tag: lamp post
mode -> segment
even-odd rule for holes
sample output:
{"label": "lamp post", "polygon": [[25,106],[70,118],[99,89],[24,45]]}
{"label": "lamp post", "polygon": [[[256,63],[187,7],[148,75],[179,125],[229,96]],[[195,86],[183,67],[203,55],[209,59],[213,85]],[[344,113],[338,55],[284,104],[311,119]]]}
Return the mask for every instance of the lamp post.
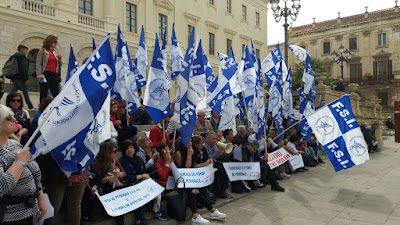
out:
{"label": "lamp post", "polygon": [[273,12],[273,16],[274,16],[276,22],[279,22],[282,17],[284,17],[285,21],[284,25],[283,25],[285,33],[285,62],[287,66],[288,64],[288,46],[287,46],[289,38],[288,35],[288,26],[289,28],[288,19],[289,15],[290,17],[294,22],[297,18],[297,16],[301,7],[300,2],[300,0],[292,0],[292,6],[290,7],[287,6],[289,0],[283,0],[284,4],[284,8],[280,8],[279,4],[280,0],[272,0],[270,1],[271,5],[271,8]]}
{"label": "lamp post", "polygon": [[339,63],[340,61],[341,65],[341,76],[342,80],[344,78],[343,71],[343,63],[344,61],[348,61],[352,56],[349,50],[344,50],[344,47],[341,45],[339,48],[340,55],[335,51],[331,53],[332,58],[335,62]]}

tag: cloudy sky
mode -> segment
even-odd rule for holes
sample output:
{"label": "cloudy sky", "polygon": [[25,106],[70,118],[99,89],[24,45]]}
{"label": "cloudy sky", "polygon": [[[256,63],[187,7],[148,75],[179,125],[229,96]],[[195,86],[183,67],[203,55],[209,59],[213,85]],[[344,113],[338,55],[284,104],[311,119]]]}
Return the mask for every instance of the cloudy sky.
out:
{"label": "cloudy sky", "polygon": [[[338,16],[337,12],[341,12],[341,17],[364,13],[365,11],[365,6],[368,6],[368,12],[394,7],[394,0],[300,0],[301,8],[297,20],[293,22],[293,26],[299,26],[312,23],[313,21],[312,17],[315,17],[317,23],[322,21],[334,19]],[[268,46],[280,42],[284,42],[284,32],[283,23],[284,19],[283,17],[279,23],[276,23],[269,5],[268,3]],[[280,0],[280,6],[284,7],[283,0]],[[289,0],[289,4],[291,5],[293,1]],[[292,22],[290,18],[288,23]]]}

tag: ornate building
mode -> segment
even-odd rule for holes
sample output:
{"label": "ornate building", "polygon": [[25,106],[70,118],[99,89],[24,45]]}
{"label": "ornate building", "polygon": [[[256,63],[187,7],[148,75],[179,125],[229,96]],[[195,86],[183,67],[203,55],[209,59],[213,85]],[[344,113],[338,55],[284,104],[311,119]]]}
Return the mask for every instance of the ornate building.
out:
{"label": "ornate building", "polygon": [[[352,58],[348,61],[344,63],[344,81],[347,83],[357,83],[359,86],[357,91],[361,97],[362,101],[368,99],[374,100],[377,98],[382,99],[380,103],[383,107],[383,112],[387,115],[393,115],[393,110],[394,102],[400,100],[400,62],[399,64],[400,50],[400,10],[396,3],[396,7],[372,12],[368,12],[366,7],[365,13],[346,17],[340,17],[340,12],[336,19],[319,22],[297,27],[292,27],[289,31],[289,42],[306,48],[314,58],[319,58],[324,61],[330,70],[333,77],[340,78],[341,74],[341,70],[340,65],[336,65],[331,56],[332,51],[337,51],[341,44],[352,53]],[[299,62],[291,55],[289,59],[292,65]]]}
{"label": "ornate building", "polygon": [[[139,39],[141,26],[144,25],[149,64],[152,56],[156,31],[159,35],[164,33],[164,28],[167,27],[169,50],[172,24],[175,23],[176,32],[183,54],[186,49],[191,28],[195,27],[197,33],[203,42],[203,47],[215,72],[218,72],[218,61],[217,52],[227,53],[227,49],[232,47],[237,57],[240,57],[244,45],[249,43],[252,38],[258,55],[262,48],[266,48],[267,32],[267,6],[268,0],[184,0],[126,0],[122,1],[106,0],[1,0],[0,5],[0,27],[1,41],[0,64],[3,65],[10,55],[16,52],[17,46],[21,44],[29,47],[30,72],[34,71],[34,62],[37,51],[41,48],[43,39],[50,34],[58,36],[58,50],[63,57],[62,78],[66,75],[70,43],[72,44],[79,66],[89,57],[92,51],[92,37],[99,43],[108,32],[112,32],[111,41],[115,47],[117,27],[120,23],[123,34],[129,45],[131,53],[134,59]],[[28,88],[32,92],[38,91],[38,85],[32,77]],[[171,99],[175,96],[175,91],[171,89]],[[266,52],[262,52],[260,57],[265,57]]]}

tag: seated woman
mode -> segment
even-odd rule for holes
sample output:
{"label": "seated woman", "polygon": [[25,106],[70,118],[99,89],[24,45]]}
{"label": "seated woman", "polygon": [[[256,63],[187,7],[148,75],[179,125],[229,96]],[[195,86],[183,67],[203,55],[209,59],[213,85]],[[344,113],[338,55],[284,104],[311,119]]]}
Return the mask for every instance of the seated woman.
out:
{"label": "seated woman", "polygon": [[[190,208],[192,212],[192,224],[209,224],[210,222],[202,217],[197,211],[197,201],[211,212],[211,219],[217,220],[226,218],[226,214],[221,213],[217,209],[213,208],[207,198],[204,194],[201,189],[195,189],[187,188],[185,190],[188,197],[188,203]],[[181,157],[181,162],[179,167],[188,168],[197,168],[207,166],[212,163],[212,159],[208,159],[204,162],[204,154],[202,158],[200,151],[196,151],[196,155],[191,145],[192,143],[196,143],[196,148],[201,150],[204,140],[200,135],[196,135],[192,137],[192,141],[185,147],[181,142],[177,144],[181,147],[177,148],[177,152]]]}
{"label": "seated woman", "polygon": [[111,100],[110,103],[110,119],[113,123],[114,127],[118,133],[118,138],[117,136],[118,143],[122,143],[124,140],[129,139],[134,140],[137,133],[137,129],[136,127],[131,125],[129,115],[125,115],[125,109],[126,103],[122,100]]}
{"label": "seated woman", "polygon": [[[292,135],[289,139],[289,141],[285,147],[286,150],[293,155],[299,155],[301,154],[303,156],[303,154],[306,154],[305,151],[301,150],[300,145],[300,140],[299,136],[295,135]],[[307,168],[303,167],[295,170],[294,172],[303,172],[304,170],[308,170]],[[304,161],[303,157],[302,156],[302,160],[304,165]]]}
{"label": "seated woman", "polygon": [[7,95],[6,102],[6,106],[10,107],[13,112],[14,112],[14,116],[17,121],[17,123],[21,125],[22,127],[19,131],[15,132],[15,134],[19,142],[23,145],[26,143],[29,138],[31,134],[31,127],[30,118],[29,114],[27,110],[23,108],[23,99],[22,95],[18,92],[12,92]]}
{"label": "seated woman", "polygon": [[[96,180],[95,184],[100,195],[106,194],[118,189],[125,187],[123,180],[125,178],[126,174],[124,169],[117,158],[117,152],[118,148],[116,143],[111,141],[105,141],[100,145],[100,149],[98,154],[96,157],[94,162],[91,167],[91,171],[95,173]],[[115,218],[117,225],[124,225],[124,219],[123,215]]]}
{"label": "seated woman", "polygon": [[44,111],[51,102],[52,102],[53,98],[51,97],[44,97],[40,103],[38,111],[35,114],[32,120],[31,125],[32,131],[34,131],[38,126],[38,122],[39,118]]}

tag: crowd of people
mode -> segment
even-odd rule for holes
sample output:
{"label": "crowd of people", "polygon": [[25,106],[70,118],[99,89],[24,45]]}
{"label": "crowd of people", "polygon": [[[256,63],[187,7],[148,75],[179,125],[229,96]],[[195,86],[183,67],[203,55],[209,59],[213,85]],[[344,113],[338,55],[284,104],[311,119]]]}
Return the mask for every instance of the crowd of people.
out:
{"label": "crowd of people", "polygon": [[[38,119],[52,100],[60,91],[60,81],[61,55],[56,52],[57,37],[50,35],[45,40],[37,57],[36,66],[37,79],[40,83],[40,105],[32,120],[24,105],[24,97],[28,108],[33,110],[26,87],[28,78],[27,69],[21,69],[21,79],[12,80],[14,92],[7,94],[6,105],[0,105],[0,218],[4,225],[19,224],[32,224],[32,217],[42,218],[47,209],[44,199],[44,192],[48,195],[57,217],[63,203],[66,202],[68,224],[72,225],[81,224],[98,219],[100,203],[94,193],[103,195],[125,187],[134,185],[144,180],[151,178],[164,187],[172,174],[171,167],[173,163],[179,168],[199,168],[213,164],[216,169],[214,182],[209,186],[201,188],[185,188],[177,190],[188,198],[187,205],[192,212],[192,224],[210,224],[209,220],[202,217],[196,209],[204,207],[211,212],[211,220],[225,219],[226,215],[213,206],[219,199],[227,198],[232,192],[241,194],[270,186],[272,191],[282,192],[286,191],[277,181],[288,178],[299,172],[303,172],[324,162],[320,156],[321,147],[313,135],[310,142],[303,140],[297,126],[293,126],[283,134],[279,134],[270,119],[268,133],[258,138],[256,134],[245,122],[237,127],[235,131],[231,129],[219,130],[220,115],[211,111],[211,118],[206,118],[206,112],[198,110],[196,123],[191,140],[186,146],[180,141],[179,124],[171,120],[172,115],[154,123],[146,112],[145,105],[129,115],[126,110],[126,103],[122,100],[111,100],[110,107],[111,139],[101,143],[99,152],[90,168],[79,174],[65,175],[49,152],[31,161],[29,150],[22,148],[38,125]],[[261,175],[259,180],[243,180],[230,182],[223,166],[224,162],[260,162]],[[146,211],[151,211],[159,220],[168,220],[169,216],[162,203],[169,190],[165,191],[150,202],[134,211],[136,224],[148,224],[145,215]],[[284,147],[291,155],[300,155],[305,167],[293,168],[289,161],[272,170],[267,163],[268,154]],[[378,124],[373,124],[371,130],[361,125],[370,152],[379,151],[375,136],[375,131]],[[154,124],[148,135],[138,136],[138,130],[135,125]],[[25,67],[28,47],[19,46],[17,55]],[[232,152],[226,152],[220,143],[233,144]],[[114,218],[117,225],[124,224],[124,216],[119,216]],[[296,115],[298,120],[300,103],[297,99],[294,106]],[[54,219],[46,219],[44,224],[54,224]],[[284,127],[290,127],[289,121],[284,120]],[[17,90],[21,90],[24,96],[20,94]]]}

